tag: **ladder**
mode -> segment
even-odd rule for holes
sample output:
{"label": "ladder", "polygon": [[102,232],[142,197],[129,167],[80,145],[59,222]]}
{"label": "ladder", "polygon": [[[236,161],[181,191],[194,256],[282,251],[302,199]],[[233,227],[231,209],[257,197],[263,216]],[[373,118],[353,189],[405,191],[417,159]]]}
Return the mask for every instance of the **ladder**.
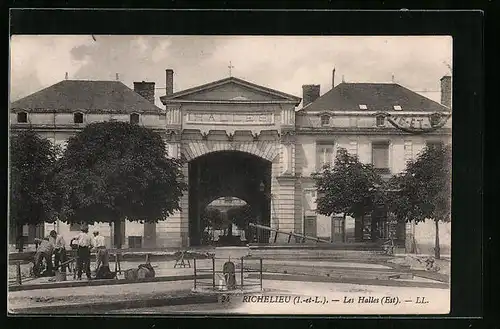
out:
{"label": "ladder", "polygon": [[181,253],[179,257],[178,257],[174,266],[174,268],[180,267],[184,268],[188,267],[191,268],[191,265],[189,259],[185,259],[185,255],[186,251],[181,251]]}
{"label": "ladder", "polygon": [[281,230],[276,229],[266,226],[250,223],[249,222],[249,226],[273,232],[275,232],[274,242],[275,241],[277,240],[277,235],[279,234],[283,234],[288,235],[288,243],[290,243],[292,237],[298,237],[302,239],[302,241],[309,240],[311,240],[317,242],[329,243],[329,244],[333,243],[331,241],[322,239],[315,237],[308,236],[301,234],[292,232],[288,232]]}

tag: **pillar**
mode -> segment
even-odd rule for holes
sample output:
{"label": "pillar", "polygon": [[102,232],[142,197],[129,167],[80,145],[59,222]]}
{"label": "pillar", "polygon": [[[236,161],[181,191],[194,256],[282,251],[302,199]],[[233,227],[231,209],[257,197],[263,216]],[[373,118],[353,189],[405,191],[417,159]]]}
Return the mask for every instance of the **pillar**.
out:
{"label": "pillar", "polygon": [[[186,190],[180,200],[180,210],[175,211],[172,215],[168,216],[165,220],[159,221],[155,226],[156,235],[155,236],[155,245],[159,248],[177,248],[189,246],[188,231],[189,224],[188,215],[188,206],[189,202],[188,197],[188,191]],[[182,152],[182,147],[180,142],[180,138],[171,138],[166,141],[166,152],[168,157],[180,159]],[[188,183],[188,165],[187,163],[183,165],[182,171],[186,183]]]}
{"label": "pillar", "polygon": [[[279,143],[280,151],[279,156],[275,158],[272,164],[271,192],[272,196],[271,223],[271,227],[286,232],[295,232],[296,228],[295,221],[296,221],[295,214],[297,205],[296,190],[297,180],[295,176],[295,135],[292,131],[283,133]],[[280,234],[276,240],[276,243],[286,243],[288,240],[288,235]],[[269,242],[274,244],[274,234],[271,234]]]}

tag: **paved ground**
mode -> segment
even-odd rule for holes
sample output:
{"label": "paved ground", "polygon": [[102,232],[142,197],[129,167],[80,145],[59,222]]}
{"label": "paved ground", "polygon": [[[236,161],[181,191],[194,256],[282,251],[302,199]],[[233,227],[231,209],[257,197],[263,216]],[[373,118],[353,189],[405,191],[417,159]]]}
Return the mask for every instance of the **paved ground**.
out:
{"label": "paved ground", "polygon": [[[396,287],[385,287],[366,285],[357,285],[337,283],[316,283],[277,281],[265,281],[265,288],[269,290],[263,295],[278,297],[291,297],[289,302],[263,303],[247,301],[243,302],[243,296],[230,296],[230,301],[225,303],[197,305],[187,305],[121,310],[106,312],[110,314],[158,314],[181,313],[260,314],[409,314],[445,314],[449,312],[450,294],[449,290],[439,289],[431,289]],[[399,297],[398,305],[380,302],[385,297]],[[373,302],[359,303],[360,297],[365,298],[361,300]],[[416,303],[424,298],[424,303]],[[348,299],[352,303],[345,303]],[[379,302],[374,302],[377,298]]]}
{"label": "paved ground", "polygon": [[13,292],[9,292],[8,301],[9,309],[14,310],[18,308],[38,307],[40,306],[76,304],[94,302],[101,302],[153,297],[159,294],[175,294],[182,292],[190,291],[193,286],[193,281],[175,281],[177,282],[153,283],[141,283],[118,285],[91,287],[45,289],[32,290]]}
{"label": "paved ground", "polygon": [[[278,281],[269,278],[263,282],[266,295],[308,296],[321,298],[329,303],[317,304],[308,302],[300,303],[277,303],[273,304],[251,303],[242,303],[242,297],[232,298],[231,303],[140,308],[142,309],[129,309],[113,312],[122,314],[165,313],[183,313],[187,312],[204,313],[282,314],[386,314],[417,313],[440,314],[447,313],[449,306],[449,289],[441,289],[379,286],[362,284]],[[44,289],[9,292],[8,301],[10,310],[46,306],[61,306],[88,303],[141,300],[152,298],[165,298],[169,296],[180,296],[191,291],[193,284],[192,280],[170,282],[139,283],[101,286],[87,286],[68,288]],[[410,281],[428,282],[443,276],[449,276],[450,261],[445,259],[437,262],[441,269],[439,273],[429,273],[422,269],[423,264],[410,255],[392,258],[391,263],[387,263],[387,257],[375,262],[362,259],[352,261],[348,259],[324,260],[264,259],[263,264],[287,265],[308,265],[312,267],[347,267],[363,269],[388,269],[403,265],[410,266],[417,277]],[[190,260],[191,268],[174,268],[175,261],[164,260],[160,261],[153,260],[152,264],[158,277],[189,275],[194,273],[194,262]],[[371,297],[381,299],[388,296],[399,297],[399,304],[395,305],[376,303],[358,303],[359,297]],[[212,270],[212,259],[200,259],[195,262],[198,269]],[[121,262],[121,269],[137,268],[144,260]],[[50,278],[38,278],[28,283],[48,283]],[[9,279],[15,278],[15,267],[9,265]],[[425,297],[427,303],[416,303],[417,298]],[[247,260],[245,264],[258,264],[259,260]],[[26,274],[30,265],[24,265],[22,271]],[[343,303],[346,298],[352,298],[353,303]],[[429,279],[418,278],[419,273],[425,275]],[[113,271],[115,265],[112,261],[109,265]],[[70,274],[67,278],[71,282],[74,276]]]}

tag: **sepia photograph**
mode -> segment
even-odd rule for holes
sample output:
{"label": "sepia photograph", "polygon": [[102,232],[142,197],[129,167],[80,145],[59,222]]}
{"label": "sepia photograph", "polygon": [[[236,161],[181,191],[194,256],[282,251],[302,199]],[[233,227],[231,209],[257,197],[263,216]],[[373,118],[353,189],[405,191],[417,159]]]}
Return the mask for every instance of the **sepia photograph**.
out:
{"label": "sepia photograph", "polygon": [[451,241],[451,198],[453,41],[451,36],[266,36],[226,35],[13,35],[10,40],[8,211],[8,314],[88,315],[187,314],[401,315],[450,313]]}

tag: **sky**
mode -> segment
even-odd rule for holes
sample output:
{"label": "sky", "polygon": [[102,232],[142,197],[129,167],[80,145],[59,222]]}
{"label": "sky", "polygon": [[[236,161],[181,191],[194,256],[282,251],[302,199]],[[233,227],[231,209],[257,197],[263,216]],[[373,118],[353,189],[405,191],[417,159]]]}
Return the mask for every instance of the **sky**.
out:
{"label": "sky", "polygon": [[229,77],[229,62],[235,67],[231,69],[232,76],[287,93],[302,97],[302,84],[321,84],[321,95],[332,89],[332,71],[335,67],[335,86],[343,80],[349,82],[391,82],[393,78],[395,82],[435,100],[440,101],[440,77],[451,74],[452,58],[452,38],[445,36],[272,36],[140,36],[80,35],[13,35],[10,44],[10,94],[12,102],[63,80],[67,72],[69,79],[100,80],[115,80],[118,72],[118,79],[133,89],[133,81],[151,81],[156,83],[156,104],[162,106],[159,97],[165,94],[165,69],[174,69],[174,92]]}

